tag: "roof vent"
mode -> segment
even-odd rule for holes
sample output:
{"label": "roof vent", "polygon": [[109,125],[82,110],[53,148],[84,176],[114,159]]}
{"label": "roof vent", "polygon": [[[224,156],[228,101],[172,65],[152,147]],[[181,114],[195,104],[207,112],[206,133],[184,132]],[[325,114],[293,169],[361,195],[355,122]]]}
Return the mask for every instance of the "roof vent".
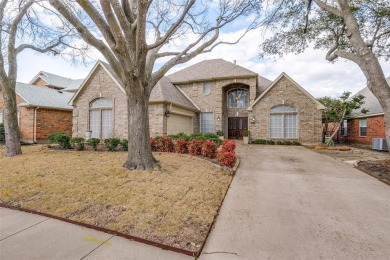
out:
{"label": "roof vent", "polygon": [[63,92],[59,90],[58,89],[58,93],[62,94]]}
{"label": "roof vent", "polygon": [[234,64],[236,64],[236,60],[234,60]]}

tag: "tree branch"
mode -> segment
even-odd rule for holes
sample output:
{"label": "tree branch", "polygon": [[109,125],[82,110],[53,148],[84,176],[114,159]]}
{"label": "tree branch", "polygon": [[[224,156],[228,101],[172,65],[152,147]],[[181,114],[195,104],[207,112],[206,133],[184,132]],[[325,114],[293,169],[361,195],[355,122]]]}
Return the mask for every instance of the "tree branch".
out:
{"label": "tree branch", "polygon": [[342,17],[342,14],[341,10],[338,9],[334,7],[327,4],[321,0],[313,0],[320,8],[335,15],[339,17]]}

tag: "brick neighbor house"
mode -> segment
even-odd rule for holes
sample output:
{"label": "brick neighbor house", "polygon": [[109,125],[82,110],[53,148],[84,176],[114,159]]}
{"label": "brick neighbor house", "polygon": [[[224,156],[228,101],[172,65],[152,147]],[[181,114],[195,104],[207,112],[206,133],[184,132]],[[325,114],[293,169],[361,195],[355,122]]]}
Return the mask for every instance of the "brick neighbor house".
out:
{"label": "brick neighbor house", "polygon": [[[385,125],[384,112],[378,100],[368,88],[366,87],[360,91],[356,95],[362,94],[365,97],[363,106],[361,107],[369,111],[365,114],[361,114],[361,109],[353,111],[350,117],[344,121],[340,131],[338,134],[341,141],[347,143],[372,144],[372,138],[385,138]],[[387,79],[388,84],[390,85],[390,76]]]}
{"label": "brick neighbor house", "polygon": [[[149,115],[151,136],[193,132],[212,133],[222,129],[226,138],[241,139],[243,130],[249,130],[252,139],[297,140],[304,143],[314,143],[321,142],[323,105],[321,104],[287,75],[283,73],[272,82],[245,68],[221,59],[215,59],[201,62],[165,77],[160,80],[152,91],[150,99]],[[123,87],[108,64],[98,61],[71,100],[69,104],[73,106],[73,136],[84,137],[94,137],[103,139],[108,137],[127,138],[127,118],[126,99]]]}
{"label": "brick neighbor house", "polygon": [[[21,137],[21,141],[30,143],[45,142],[49,134],[53,132],[64,132],[68,134],[72,133],[72,108],[68,103],[82,82],[82,80],[75,80],[66,78],[46,72],[39,72],[29,84],[17,83],[16,88],[16,94],[18,110],[18,120]],[[4,122],[4,102],[2,94],[0,90],[0,123]]]}

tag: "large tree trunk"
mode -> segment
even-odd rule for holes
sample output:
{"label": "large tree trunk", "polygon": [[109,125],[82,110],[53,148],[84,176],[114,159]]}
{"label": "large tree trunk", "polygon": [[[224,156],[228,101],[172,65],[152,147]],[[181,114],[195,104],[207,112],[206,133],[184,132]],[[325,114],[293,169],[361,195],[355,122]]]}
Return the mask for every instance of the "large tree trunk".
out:
{"label": "large tree trunk", "polygon": [[158,165],[158,161],[154,157],[151,150],[150,140],[149,123],[149,115],[148,111],[149,105],[149,95],[144,94],[136,95],[134,92],[131,96],[127,95],[128,119],[128,157],[126,161],[123,166],[128,169],[135,170],[147,170],[152,169]]}
{"label": "large tree trunk", "polygon": [[5,134],[5,141],[6,147],[5,156],[11,157],[22,154],[20,140],[20,131],[19,133],[17,110],[16,95],[14,87],[9,86],[4,84],[3,87],[3,95],[5,107],[5,118],[4,122]]}
{"label": "large tree trunk", "polygon": [[338,0],[347,29],[348,37],[352,46],[357,53],[357,58],[353,61],[356,62],[363,72],[368,82],[368,87],[378,100],[384,111],[385,117],[387,143],[390,144],[390,88],[387,82],[378,59],[372,51],[366,44],[360,33],[359,26],[351,10],[351,8],[347,0]]}

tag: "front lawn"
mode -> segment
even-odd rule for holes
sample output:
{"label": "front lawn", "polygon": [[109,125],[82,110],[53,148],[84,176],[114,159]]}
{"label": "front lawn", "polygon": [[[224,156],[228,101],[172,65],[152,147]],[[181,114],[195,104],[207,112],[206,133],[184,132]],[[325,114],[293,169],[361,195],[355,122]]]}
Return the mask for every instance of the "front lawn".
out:
{"label": "front lawn", "polygon": [[[123,152],[82,152],[49,150],[44,146],[31,146],[23,148],[24,155],[12,158],[0,157],[0,202],[15,206],[38,211],[105,228],[187,250],[198,251],[206,237],[232,178],[218,167],[198,158],[187,155],[168,153],[155,153],[155,157],[161,161],[162,169],[146,172],[125,170],[122,166],[127,154]],[[0,148],[0,154],[4,149]]]}

